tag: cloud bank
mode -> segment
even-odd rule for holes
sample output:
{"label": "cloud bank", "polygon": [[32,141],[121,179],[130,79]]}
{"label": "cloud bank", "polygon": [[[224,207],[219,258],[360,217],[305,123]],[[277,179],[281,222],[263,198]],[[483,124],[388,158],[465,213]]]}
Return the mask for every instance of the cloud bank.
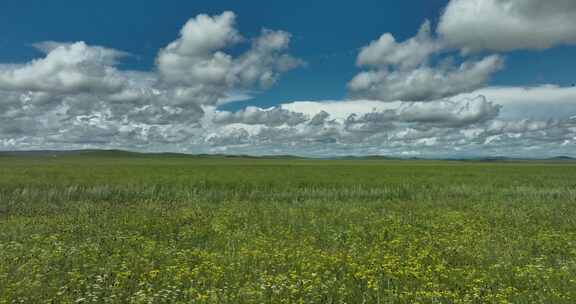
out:
{"label": "cloud bank", "polygon": [[[263,28],[256,37],[246,37],[238,31],[235,13],[225,12],[219,15],[199,15],[187,21],[174,41],[159,50],[153,71],[132,71],[119,68],[120,60],[132,54],[106,47],[88,45],[83,42],[64,43],[49,41],[33,45],[44,55],[30,62],[0,64],[0,150],[110,148],[198,153],[292,154],[322,157],[326,156],[379,154],[400,156],[459,157],[495,155],[544,157],[562,154],[576,156],[576,88],[547,85],[528,87],[509,87],[487,86],[492,75],[504,67],[504,55],[488,52],[551,47],[576,41],[565,28],[572,22],[573,1],[551,1],[553,7],[544,7],[536,1],[490,0],[451,0],[436,29],[426,20],[413,38],[400,42],[390,33],[385,33],[359,50],[355,63],[361,71],[348,83],[349,99],[333,101],[289,101],[269,108],[249,107],[235,111],[224,111],[219,108],[222,104],[250,98],[252,93],[265,90],[276,84],[284,73],[307,64],[290,53],[291,33]],[[530,23],[525,30],[538,32],[531,40],[520,40],[523,22]],[[535,29],[539,26],[546,29],[545,35]],[[482,32],[481,36],[459,34]],[[479,14],[477,19],[464,14]]]}
{"label": "cloud bank", "polygon": [[[405,156],[450,157],[467,157],[483,155],[494,155],[543,157],[564,154],[572,155],[576,141],[576,117],[553,116],[516,119],[507,118],[518,110],[530,109],[532,101],[520,102],[513,97],[505,98],[505,94],[501,94],[504,106],[491,102],[478,91],[446,99],[423,102],[386,102],[370,100],[330,101],[304,101],[288,103],[266,109],[252,108],[234,113],[217,111],[208,141],[215,151],[261,154],[287,152],[314,156],[379,154]],[[570,90],[570,95],[558,103],[576,104],[576,90]],[[518,90],[522,88],[489,88],[482,91],[487,93],[505,90]],[[513,111],[506,110],[511,105],[515,105]],[[549,94],[558,94],[553,89]],[[536,91],[544,88],[531,88]],[[556,88],[563,91],[567,88]],[[227,122],[222,124],[223,117]]]}
{"label": "cloud bank", "polygon": [[431,57],[437,53],[446,51],[448,47],[444,42],[432,36],[430,22],[426,21],[414,37],[399,43],[391,33],[385,33],[377,40],[362,48],[357,58],[357,66],[369,69],[358,74],[347,84],[352,97],[388,101],[429,101],[453,96],[462,93],[470,92],[485,85],[491,75],[503,67],[503,59],[497,55],[488,56],[479,60],[464,59],[460,65],[454,65],[450,57],[440,63],[430,64]]}
{"label": "cloud bank", "polygon": [[567,45],[576,44],[576,1],[569,0],[452,0],[441,17],[438,32],[450,45],[460,48],[467,52],[474,52],[483,50],[502,51],[508,51],[520,49],[544,49],[559,45]]}
{"label": "cloud bank", "polygon": [[[34,44],[45,56],[23,64],[0,64],[0,149],[67,148],[71,147],[114,146],[137,149],[155,146],[160,149],[166,143],[187,146],[201,140],[204,130],[200,122],[205,116],[204,107],[223,103],[245,98],[245,92],[266,89],[275,84],[281,74],[303,65],[303,61],[292,56],[288,52],[291,36],[288,32],[265,29],[257,37],[245,38],[236,29],[236,15],[229,11],[216,16],[199,15],[189,20],[183,27],[178,38],[159,51],[155,70],[149,72],[122,70],[118,68],[119,61],[130,54],[109,48],[89,45],[83,42],[66,43],[46,42]],[[248,44],[247,50],[235,56],[229,54],[226,50],[238,44]]]}

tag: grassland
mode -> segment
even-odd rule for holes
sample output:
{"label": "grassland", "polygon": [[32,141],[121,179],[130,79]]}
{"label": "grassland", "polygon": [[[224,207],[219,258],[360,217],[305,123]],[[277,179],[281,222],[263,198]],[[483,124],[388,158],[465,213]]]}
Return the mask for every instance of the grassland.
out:
{"label": "grassland", "polygon": [[144,157],[111,154],[107,155],[0,157],[0,303],[576,303],[576,163],[567,161],[549,162],[457,162],[364,160],[316,161],[312,160],[187,158],[174,155]]}

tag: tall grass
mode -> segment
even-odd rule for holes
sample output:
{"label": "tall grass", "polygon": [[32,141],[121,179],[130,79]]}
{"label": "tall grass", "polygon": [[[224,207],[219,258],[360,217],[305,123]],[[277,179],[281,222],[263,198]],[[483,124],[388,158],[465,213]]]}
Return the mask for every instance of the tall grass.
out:
{"label": "tall grass", "polygon": [[0,303],[540,303],[574,303],[576,299],[576,167],[575,163],[473,163],[418,161],[339,161],[83,157],[57,158],[0,158]]}

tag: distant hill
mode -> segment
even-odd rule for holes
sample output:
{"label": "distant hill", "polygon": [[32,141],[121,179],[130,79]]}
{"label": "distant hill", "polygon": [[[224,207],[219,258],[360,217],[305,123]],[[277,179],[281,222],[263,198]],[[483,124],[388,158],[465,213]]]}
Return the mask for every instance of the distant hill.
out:
{"label": "distant hill", "polygon": [[305,157],[290,155],[264,155],[260,156],[235,154],[191,154],[170,152],[148,153],[130,151],[113,149],[109,150],[88,149],[86,150],[39,150],[17,151],[0,151],[0,157],[60,157],[75,156],[98,157],[136,157],[140,158],[153,157],[178,158],[194,158],[217,159],[296,159],[314,159],[337,160],[437,160],[460,161],[491,162],[522,161],[532,161],[536,160],[545,161],[576,161],[576,158],[565,156],[559,156],[543,159],[516,158],[500,156],[462,158],[447,158],[443,159],[421,158],[412,157],[408,158],[395,157],[382,155],[352,156],[329,157],[325,158],[311,157]]}
{"label": "distant hill", "polygon": [[495,156],[490,157],[480,157],[468,158],[450,159],[457,161],[466,161],[489,162],[496,162],[527,161],[576,161],[576,159],[568,156],[560,156],[548,158],[521,158],[513,157]]}
{"label": "distant hill", "polygon": [[379,155],[369,155],[365,156],[351,156],[337,157],[333,159],[348,160],[399,160],[403,158],[400,158],[394,157]]}
{"label": "distant hill", "polygon": [[549,159],[551,160],[555,160],[566,161],[572,161],[576,160],[576,158],[571,157],[567,156],[559,156],[555,157]]}
{"label": "distant hill", "polygon": [[47,157],[70,156],[80,155],[91,156],[100,156],[119,157],[123,156],[126,157],[130,157],[144,155],[140,153],[121,150],[31,150],[29,151],[0,151],[0,156],[11,156],[34,157]]}
{"label": "distant hill", "polygon": [[256,156],[252,155],[216,154],[191,154],[170,152],[148,153],[112,149],[108,150],[86,149],[88,150],[40,150],[18,151],[0,151],[0,157],[53,157],[76,156],[105,157],[137,157],[141,158],[152,157],[183,158],[208,158],[219,159],[223,158],[232,159],[242,158],[255,159],[306,159],[303,157],[288,155],[270,155]]}

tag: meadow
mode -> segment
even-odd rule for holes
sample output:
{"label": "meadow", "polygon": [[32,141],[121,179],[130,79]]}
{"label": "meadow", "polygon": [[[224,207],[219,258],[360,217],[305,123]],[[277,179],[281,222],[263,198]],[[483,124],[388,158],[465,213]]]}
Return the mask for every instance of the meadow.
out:
{"label": "meadow", "polygon": [[0,156],[0,303],[443,303],[576,303],[576,161],[495,162],[267,159],[165,156],[139,156],[110,153],[60,156]]}

